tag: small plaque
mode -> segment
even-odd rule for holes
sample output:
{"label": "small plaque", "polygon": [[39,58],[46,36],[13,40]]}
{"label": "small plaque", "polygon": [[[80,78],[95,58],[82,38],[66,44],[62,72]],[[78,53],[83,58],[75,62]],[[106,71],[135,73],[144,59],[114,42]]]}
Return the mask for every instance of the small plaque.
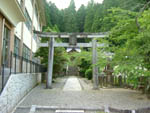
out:
{"label": "small plaque", "polygon": [[77,44],[77,40],[76,35],[72,34],[69,39],[69,45],[76,45]]}

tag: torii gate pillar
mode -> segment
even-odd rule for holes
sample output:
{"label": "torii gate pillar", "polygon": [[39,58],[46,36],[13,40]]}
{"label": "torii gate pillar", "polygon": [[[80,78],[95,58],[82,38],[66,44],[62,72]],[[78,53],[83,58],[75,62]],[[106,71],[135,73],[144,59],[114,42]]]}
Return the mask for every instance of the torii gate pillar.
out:
{"label": "torii gate pillar", "polygon": [[51,89],[52,88],[51,84],[52,86],[52,79],[53,71],[53,67],[54,53],[54,38],[52,38],[54,37],[50,38],[49,45],[49,50],[48,63],[48,73],[47,77],[46,86],[47,89]]}
{"label": "torii gate pillar", "polygon": [[94,39],[92,41],[93,50],[92,51],[93,55],[92,56],[93,70],[93,88],[94,90],[98,90],[99,89],[98,86],[98,66],[96,65],[97,61],[97,41],[98,40]]}

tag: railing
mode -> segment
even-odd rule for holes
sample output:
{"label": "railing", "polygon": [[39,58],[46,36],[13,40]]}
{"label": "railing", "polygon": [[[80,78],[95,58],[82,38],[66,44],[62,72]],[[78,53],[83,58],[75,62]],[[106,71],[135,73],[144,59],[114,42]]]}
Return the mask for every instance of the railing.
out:
{"label": "railing", "polygon": [[11,74],[29,73],[41,73],[46,72],[46,68],[42,65],[38,64],[38,63],[27,59],[14,53],[11,53],[9,59],[8,58],[9,63],[7,64],[3,63],[2,67],[1,68],[0,83],[0,92],[2,91],[5,86],[5,85]]}

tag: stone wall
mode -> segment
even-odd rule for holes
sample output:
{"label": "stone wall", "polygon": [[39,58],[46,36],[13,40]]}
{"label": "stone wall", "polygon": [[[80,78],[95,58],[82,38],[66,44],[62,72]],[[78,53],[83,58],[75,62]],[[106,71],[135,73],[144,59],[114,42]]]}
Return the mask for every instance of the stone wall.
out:
{"label": "stone wall", "polygon": [[3,91],[0,96],[0,113],[10,113],[14,108],[21,100],[24,96],[28,94],[38,83],[39,81],[40,83],[40,78],[41,74],[14,74],[12,75],[11,75]]}

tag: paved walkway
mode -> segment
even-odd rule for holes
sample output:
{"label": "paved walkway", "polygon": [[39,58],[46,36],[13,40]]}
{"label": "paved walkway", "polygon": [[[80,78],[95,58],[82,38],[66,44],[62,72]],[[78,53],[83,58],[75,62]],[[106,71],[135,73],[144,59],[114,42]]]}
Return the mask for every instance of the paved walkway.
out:
{"label": "paved walkway", "polygon": [[69,77],[63,89],[63,91],[81,91],[82,89],[80,84],[78,78],[74,77]]}
{"label": "paved walkway", "polygon": [[[70,78],[58,78],[54,84],[53,85],[53,89],[45,89],[45,84],[42,84],[38,86],[28,95],[24,101],[20,104],[15,113],[29,113],[30,109],[32,105],[43,106],[49,106],[61,108],[75,108],[97,109],[102,108],[105,106],[107,106],[119,109],[131,109],[133,110],[139,108],[143,108],[150,107],[150,100],[147,100],[146,96],[142,95],[140,92],[128,89],[117,88],[109,89],[92,90],[91,83],[92,82],[87,81],[84,79],[79,79],[72,77]],[[36,113],[54,113],[54,111],[49,112],[44,110],[43,111],[39,109]],[[91,112],[87,111],[86,113],[100,113],[98,112]],[[73,87],[71,84],[72,82],[74,85]],[[71,88],[75,90],[70,90]],[[81,87],[82,85],[82,89],[81,91]],[[66,86],[69,85],[71,86]]]}

